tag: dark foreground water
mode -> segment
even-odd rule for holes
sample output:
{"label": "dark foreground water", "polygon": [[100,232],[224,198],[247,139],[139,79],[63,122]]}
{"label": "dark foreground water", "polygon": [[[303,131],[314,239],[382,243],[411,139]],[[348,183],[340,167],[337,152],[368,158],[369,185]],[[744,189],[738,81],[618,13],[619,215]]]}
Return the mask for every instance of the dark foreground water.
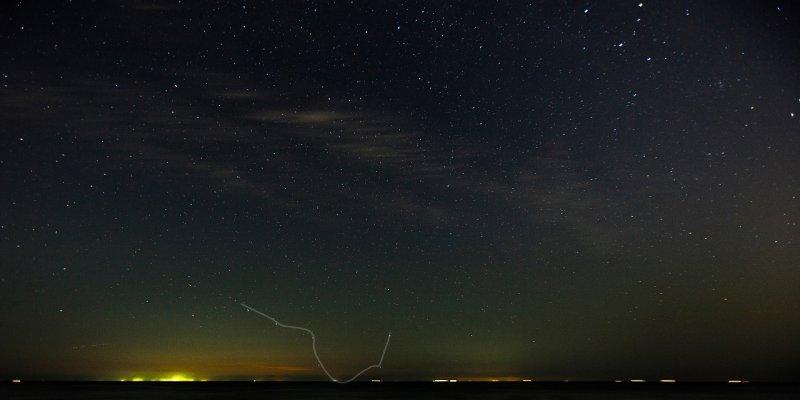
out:
{"label": "dark foreground water", "polygon": [[345,385],[326,383],[211,382],[181,383],[63,382],[40,383],[23,382],[18,384],[0,383],[0,399],[144,399],[148,400],[167,399],[399,399],[554,399],[562,400],[581,399],[800,399],[800,386],[792,384],[698,384],[570,383],[360,383]]}

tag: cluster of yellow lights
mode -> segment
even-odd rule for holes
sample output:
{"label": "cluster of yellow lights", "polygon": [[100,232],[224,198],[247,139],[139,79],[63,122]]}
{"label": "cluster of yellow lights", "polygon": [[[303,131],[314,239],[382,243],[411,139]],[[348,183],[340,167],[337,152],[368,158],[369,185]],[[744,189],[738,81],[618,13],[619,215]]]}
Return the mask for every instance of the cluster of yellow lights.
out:
{"label": "cluster of yellow lights", "polygon": [[[156,378],[148,379],[138,376],[130,378],[125,378],[119,380],[125,382],[142,382],[146,381],[157,382],[192,382],[197,381],[192,377],[185,374],[178,373]],[[205,381],[204,379],[200,381]]]}

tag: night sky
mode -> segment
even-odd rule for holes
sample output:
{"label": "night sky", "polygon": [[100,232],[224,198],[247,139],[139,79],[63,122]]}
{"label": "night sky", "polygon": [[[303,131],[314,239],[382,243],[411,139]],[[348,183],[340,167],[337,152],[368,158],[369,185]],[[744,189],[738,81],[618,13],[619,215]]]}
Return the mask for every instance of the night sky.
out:
{"label": "night sky", "polygon": [[673,1],[563,2],[313,2],[4,1],[0,17],[0,379],[156,379],[176,374],[197,379],[326,379],[315,363],[308,335],[281,328],[238,305],[243,302],[285,322],[315,330],[321,357],[333,374],[344,378],[377,361],[388,331],[393,334],[383,367],[362,377],[389,380],[448,378],[796,380],[800,357],[800,6],[786,2]]}

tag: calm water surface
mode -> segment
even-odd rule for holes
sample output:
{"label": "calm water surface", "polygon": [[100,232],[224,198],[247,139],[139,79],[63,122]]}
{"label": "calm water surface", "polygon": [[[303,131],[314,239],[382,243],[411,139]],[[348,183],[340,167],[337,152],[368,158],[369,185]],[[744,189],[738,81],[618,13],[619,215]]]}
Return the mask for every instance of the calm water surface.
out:
{"label": "calm water surface", "polygon": [[148,400],[169,399],[384,399],[554,399],[562,400],[579,399],[794,399],[800,399],[800,386],[793,384],[639,384],[557,383],[363,383],[345,385],[322,383],[211,382],[199,383],[168,383],[66,382],[38,383],[24,382],[19,384],[5,383],[0,384],[0,399],[144,399]]}

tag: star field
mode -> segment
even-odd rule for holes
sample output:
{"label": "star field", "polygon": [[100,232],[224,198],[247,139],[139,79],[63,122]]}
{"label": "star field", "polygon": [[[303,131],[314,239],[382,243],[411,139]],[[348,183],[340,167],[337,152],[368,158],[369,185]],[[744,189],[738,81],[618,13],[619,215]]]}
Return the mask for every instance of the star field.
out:
{"label": "star field", "polygon": [[393,341],[381,369],[363,377],[395,380],[443,377],[525,377],[582,380],[636,377],[723,380],[733,377],[766,380],[796,379],[800,329],[800,129],[800,12],[789,2],[586,2],[557,4],[520,2],[155,2],[129,1],[10,2],[0,12],[0,302],[0,378],[114,379],[181,372],[209,379],[323,379],[304,337],[281,331],[243,312],[240,302],[316,332],[321,358],[340,376],[374,362],[389,330]]}

